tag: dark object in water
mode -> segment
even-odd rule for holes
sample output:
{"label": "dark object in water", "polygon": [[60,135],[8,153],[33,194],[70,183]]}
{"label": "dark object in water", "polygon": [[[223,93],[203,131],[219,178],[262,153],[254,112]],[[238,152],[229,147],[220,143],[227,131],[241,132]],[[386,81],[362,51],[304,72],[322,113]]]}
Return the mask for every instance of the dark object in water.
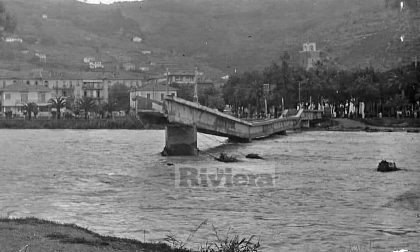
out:
{"label": "dark object in water", "polygon": [[168,161],[167,166],[173,166],[174,164],[169,162]]}
{"label": "dark object in water", "polygon": [[382,172],[386,172],[397,171],[401,169],[397,168],[395,162],[387,162],[386,160],[382,160],[378,165],[377,171]]}
{"label": "dark object in water", "polygon": [[419,133],[420,131],[417,129],[410,129],[406,131],[409,133]]}
{"label": "dark object in water", "polygon": [[253,153],[249,153],[251,154],[247,154],[246,157],[246,158],[253,159],[262,159],[264,158],[259,155],[260,154]]}
{"label": "dark object in water", "polygon": [[225,153],[221,153],[219,157],[214,159],[218,160],[216,161],[225,162],[238,162],[238,159],[234,158],[236,157],[230,156],[229,156]]}

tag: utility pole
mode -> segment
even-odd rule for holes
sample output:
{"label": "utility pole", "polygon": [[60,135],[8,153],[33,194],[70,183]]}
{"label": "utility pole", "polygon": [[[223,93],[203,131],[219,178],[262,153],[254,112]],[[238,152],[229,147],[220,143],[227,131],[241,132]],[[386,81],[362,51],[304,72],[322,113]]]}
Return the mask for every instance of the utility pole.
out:
{"label": "utility pole", "polygon": [[194,94],[193,101],[196,103],[198,103],[198,96],[197,85],[198,79],[197,81],[198,77],[197,79],[198,71],[198,67],[195,68],[194,81]]}
{"label": "utility pole", "polygon": [[166,96],[168,96],[168,92],[169,80],[169,72],[167,67],[166,70]]}
{"label": "utility pole", "polygon": [[299,87],[298,88],[298,95],[299,105],[299,109],[301,106],[301,81],[298,82]]}

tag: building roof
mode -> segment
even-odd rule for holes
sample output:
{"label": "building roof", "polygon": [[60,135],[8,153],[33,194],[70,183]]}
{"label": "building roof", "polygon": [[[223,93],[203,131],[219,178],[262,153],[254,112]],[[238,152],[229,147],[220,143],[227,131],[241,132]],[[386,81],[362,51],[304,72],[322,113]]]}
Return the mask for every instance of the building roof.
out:
{"label": "building roof", "polygon": [[9,85],[5,87],[0,89],[0,91],[5,91],[14,92],[12,91],[19,92],[46,92],[51,91],[53,90],[49,88],[41,85],[31,85],[20,83],[14,83],[16,84]]}
{"label": "building roof", "polygon": [[[168,69],[168,75],[171,76],[176,75],[193,76],[195,75],[195,70],[193,69],[178,69],[172,68],[174,69]],[[197,74],[198,76],[203,75],[203,72],[197,71]],[[166,76],[167,73],[165,71],[164,75]]]}
{"label": "building roof", "polygon": [[150,84],[143,86],[135,90],[138,91],[167,91],[165,90],[172,91],[178,91],[178,89],[173,87],[160,84]]}

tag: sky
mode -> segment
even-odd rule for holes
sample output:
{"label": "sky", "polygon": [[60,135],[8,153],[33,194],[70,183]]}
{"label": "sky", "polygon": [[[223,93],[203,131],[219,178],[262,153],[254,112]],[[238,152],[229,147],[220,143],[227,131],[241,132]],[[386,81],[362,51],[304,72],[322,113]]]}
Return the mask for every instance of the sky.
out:
{"label": "sky", "polygon": [[144,0],[78,0],[78,1],[87,3],[92,4],[101,4],[99,3],[106,4],[110,4],[115,2],[132,1],[137,1],[139,2]]}

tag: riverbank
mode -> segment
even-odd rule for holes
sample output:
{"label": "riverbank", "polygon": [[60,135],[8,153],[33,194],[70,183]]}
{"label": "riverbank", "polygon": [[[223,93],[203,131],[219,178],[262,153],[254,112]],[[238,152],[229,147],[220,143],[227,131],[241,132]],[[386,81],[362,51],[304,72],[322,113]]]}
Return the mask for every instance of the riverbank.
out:
{"label": "riverbank", "polygon": [[334,118],[330,119],[326,119],[315,121],[311,124],[313,130],[343,131],[355,131],[378,132],[405,132],[420,133],[420,119],[392,119],[394,118],[386,119],[362,119],[356,120],[345,118]]}
{"label": "riverbank", "polygon": [[184,249],[172,249],[169,245],[161,243],[144,243],[137,240],[128,239],[106,236],[102,236],[87,229],[71,224],[60,224],[55,222],[33,218],[14,219],[2,218],[0,221],[0,239],[1,251],[18,251],[45,252],[68,251],[90,252],[97,251],[107,252],[116,251],[139,251],[178,252],[186,252],[191,251]]}
{"label": "riverbank", "polygon": [[158,124],[150,123],[131,117],[121,117],[123,118],[107,119],[64,119],[60,120],[50,119],[34,119],[30,120],[16,119],[8,119],[0,120],[0,129],[164,129],[164,124]]}

